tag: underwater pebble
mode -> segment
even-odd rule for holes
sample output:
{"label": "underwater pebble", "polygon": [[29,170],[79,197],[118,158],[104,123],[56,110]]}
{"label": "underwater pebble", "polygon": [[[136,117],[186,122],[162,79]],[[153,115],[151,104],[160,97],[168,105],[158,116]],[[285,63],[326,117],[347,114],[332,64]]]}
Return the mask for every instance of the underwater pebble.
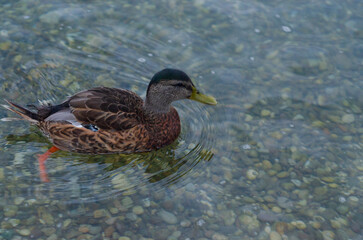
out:
{"label": "underwater pebble", "polygon": [[26,153],[24,152],[18,152],[14,154],[14,164],[18,164],[20,165],[24,163]]}
{"label": "underwater pebble", "polygon": [[321,223],[316,221],[312,221],[314,222],[309,222],[313,228],[318,229],[320,229],[321,225]]}
{"label": "underwater pebble", "polygon": [[128,237],[126,236],[122,236],[117,239],[119,240],[132,240]]}
{"label": "underwater pebble", "polygon": [[151,202],[149,198],[146,198],[142,200],[144,207],[150,207],[151,206]]}
{"label": "underwater pebble", "polygon": [[242,43],[238,45],[235,47],[235,52],[237,53],[241,53],[242,52],[244,48],[244,44]]}
{"label": "underwater pebble", "polygon": [[144,211],[144,209],[140,206],[134,206],[132,210],[134,214],[139,215],[143,213]]}
{"label": "underwater pebble", "polygon": [[300,187],[302,183],[301,182],[300,180],[296,179],[291,179],[291,181],[295,186]]}
{"label": "underwater pebble", "polygon": [[177,240],[181,235],[181,232],[179,231],[174,231],[168,238],[168,240],[175,240],[173,239]]}
{"label": "underwater pebble", "polygon": [[180,223],[181,226],[184,227],[189,227],[191,224],[192,223],[188,220],[182,220]]}
{"label": "underwater pebble", "polygon": [[24,197],[16,197],[14,200],[15,205],[19,205],[22,204],[25,199]]}
{"label": "underwater pebble", "polygon": [[58,236],[54,233],[48,237],[47,240],[58,240]]}
{"label": "underwater pebble", "polygon": [[314,194],[317,196],[325,196],[328,191],[327,188],[323,187],[316,187],[314,190]]}
{"label": "underwater pebble", "polygon": [[0,43],[0,50],[1,50],[5,51],[9,49],[11,45],[11,42],[4,42]]}
{"label": "underwater pebble", "polygon": [[228,210],[220,212],[220,216],[223,220],[225,224],[225,225],[230,226],[228,225],[233,225],[235,221],[236,216],[233,210]]}
{"label": "underwater pebble", "polygon": [[260,114],[261,114],[262,117],[270,116],[271,112],[271,111],[264,109],[263,109]]}
{"label": "underwater pebble", "polygon": [[306,206],[307,204],[307,200],[304,199],[297,202],[299,203],[296,203],[300,206]]}
{"label": "underwater pebble", "polygon": [[132,212],[130,212],[125,215],[128,220],[135,221],[138,219],[137,215]]}
{"label": "underwater pebble", "polygon": [[248,169],[250,170],[247,170],[246,176],[249,180],[253,180],[256,179],[257,175],[258,177],[258,173],[257,171],[253,169]]}
{"label": "underwater pebble", "polygon": [[275,231],[271,231],[270,235],[269,233],[270,240],[282,240],[282,239],[281,235],[277,232]]}
{"label": "underwater pebble", "polygon": [[342,204],[338,206],[336,210],[338,210],[336,211],[343,215],[345,215],[347,212],[348,214],[349,208],[347,205],[345,205]]}
{"label": "underwater pebble", "polygon": [[18,219],[11,219],[7,221],[13,226],[11,227],[16,227],[20,222],[20,220]]}
{"label": "underwater pebble", "polygon": [[71,219],[66,219],[63,223],[63,228],[67,228],[71,223]]}
{"label": "underwater pebble", "polygon": [[247,150],[251,149],[251,146],[249,144],[245,144],[241,147],[245,150]]}
{"label": "underwater pebble", "polygon": [[284,178],[289,176],[289,172],[285,171],[281,172],[276,175],[278,178]]}
{"label": "underwater pebble", "polygon": [[7,217],[12,217],[16,215],[18,211],[18,207],[13,205],[8,205],[10,206],[5,206],[3,210],[4,211],[4,215]]}
{"label": "underwater pebble", "polygon": [[351,196],[348,198],[348,202],[349,206],[354,207],[358,206],[359,204],[359,198],[355,196]]}
{"label": "underwater pebble", "polygon": [[118,208],[112,207],[108,210],[112,213],[110,214],[117,214],[119,212]]}
{"label": "underwater pebble", "polygon": [[213,233],[212,239],[215,240],[228,240],[228,237],[224,235],[219,233],[215,233],[214,235]]}
{"label": "underwater pebble", "polygon": [[111,217],[109,218],[104,222],[109,225],[113,225],[117,219],[116,217]]}
{"label": "underwater pebble", "polygon": [[279,217],[278,216],[276,213],[269,211],[262,211],[257,215],[257,219],[261,220],[259,221],[269,222],[273,222],[277,221]]}
{"label": "underwater pebble", "polygon": [[253,120],[253,116],[252,116],[248,114],[246,114],[245,121],[248,122]]}
{"label": "underwater pebble", "polygon": [[84,233],[85,233],[89,232],[89,227],[86,225],[81,225],[78,229],[79,232]]}
{"label": "underwater pebble", "polygon": [[46,227],[41,230],[46,236],[50,236],[56,232],[56,229],[53,227]]}
{"label": "underwater pebble", "polygon": [[322,231],[322,233],[324,240],[334,240],[335,236],[335,233],[329,230],[324,230],[326,231]]}
{"label": "underwater pebble", "polygon": [[345,141],[352,141],[353,137],[351,136],[344,136],[343,139]]}
{"label": "underwater pebble", "polygon": [[102,228],[101,226],[89,226],[89,233],[95,235],[101,232]]}
{"label": "underwater pebble", "polygon": [[97,211],[96,209],[93,213],[94,218],[98,218],[105,217],[106,215],[106,211],[103,209],[98,209]]}
{"label": "underwater pebble", "polygon": [[214,217],[214,215],[215,215],[213,210],[207,210],[207,215],[210,217]]}
{"label": "underwater pebble", "polygon": [[206,223],[204,219],[200,219],[197,221],[197,225],[201,227],[202,226]]}
{"label": "underwater pebble", "polygon": [[106,228],[104,232],[105,236],[107,237],[111,237],[115,230],[116,229],[112,226],[110,226]]}
{"label": "underwater pebble", "polygon": [[239,221],[244,225],[245,225],[250,232],[257,231],[259,230],[260,225],[259,221],[258,221],[256,216],[250,216],[246,214],[239,216]]}
{"label": "underwater pebble", "polygon": [[58,23],[61,17],[59,14],[54,14],[53,10],[52,12],[50,12],[43,14],[39,17],[39,20],[44,23],[53,24],[54,24]]}
{"label": "underwater pebble", "polygon": [[304,117],[300,114],[298,114],[292,119],[296,121],[297,120],[304,120]]}
{"label": "underwater pebble", "polygon": [[272,212],[277,213],[281,213],[282,211],[282,209],[281,208],[277,206],[273,206],[271,209]]}
{"label": "underwater pebble", "polygon": [[132,203],[133,205],[133,200],[129,197],[125,197],[125,198],[121,200],[121,203],[123,207],[127,208],[131,207]]}
{"label": "underwater pebble", "polygon": [[321,179],[325,182],[331,183],[334,182],[334,178],[332,177],[322,177]]}
{"label": "underwater pebble", "polygon": [[334,219],[332,219],[331,221],[330,219],[330,223],[332,227],[332,228],[337,229],[341,228],[341,223],[338,221]]}
{"label": "underwater pebble", "polygon": [[355,118],[353,114],[345,114],[344,116],[343,114],[342,121],[344,123],[349,123],[347,124],[354,122]]}
{"label": "underwater pebble", "polygon": [[274,202],[275,202],[275,198],[270,195],[268,195],[264,197],[264,200],[271,203]]}
{"label": "underwater pebble", "polygon": [[292,225],[301,230],[305,229],[306,227],[306,225],[303,221],[299,220],[297,221],[295,221],[291,222]]}
{"label": "underwater pebble", "polygon": [[264,169],[271,169],[272,167],[272,166],[271,162],[267,160],[263,160],[262,165]]}
{"label": "underwater pebble", "polygon": [[29,236],[31,233],[32,232],[28,229],[21,229],[16,231],[18,232],[18,233],[23,236]]}
{"label": "underwater pebble", "polygon": [[111,180],[114,186],[114,188],[121,189],[127,189],[130,184],[131,184],[128,179],[128,177],[124,174],[120,174],[122,173],[118,174],[111,179],[113,180]]}
{"label": "underwater pebble", "polygon": [[339,202],[341,203],[345,203],[346,202],[346,198],[342,196],[341,195],[338,199]]}
{"label": "underwater pebble", "polygon": [[293,202],[288,199],[289,198],[283,197],[278,197],[277,200],[278,207],[279,206],[282,208],[292,208],[293,206]]}
{"label": "underwater pebble", "polygon": [[177,222],[177,218],[173,213],[163,210],[162,210],[158,212],[158,214],[162,219],[165,222],[169,224],[176,224]]}
{"label": "underwater pebble", "polygon": [[288,228],[288,224],[285,222],[277,222],[275,225],[276,230],[279,234],[283,236],[285,232]]}
{"label": "underwater pebble", "polygon": [[290,27],[286,26],[282,26],[282,30],[285,32],[290,33],[292,31]]}

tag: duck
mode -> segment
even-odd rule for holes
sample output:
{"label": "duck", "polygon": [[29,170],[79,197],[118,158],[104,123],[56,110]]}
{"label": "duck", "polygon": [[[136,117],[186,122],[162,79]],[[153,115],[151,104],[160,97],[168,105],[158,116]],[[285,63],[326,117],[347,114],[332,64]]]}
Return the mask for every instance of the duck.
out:
{"label": "duck", "polygon": [[21,118],[35,125],[49,138],[53,145],[47,152],[40,157],[40,161],[44,162],[50,154],[58,150],[88,154],[105,154],[120,153],[125,154],[154,151],[172,143],[179,137],[181,129],[180,118],[176,109],[172,106],[172,102],[179,100],[188,99],[215,106],[217,102],[214,97],[203,94],[197,90],[190,77],[182,70],[167,68],[155,73],[147,87],[145,101],[132,91],[117,88],[103,87],[97,87],[79,92],[59,104],[53,105],[43,105],[37,106],[31,105],[27,108],[8,100],[7,109],[21,116]]}

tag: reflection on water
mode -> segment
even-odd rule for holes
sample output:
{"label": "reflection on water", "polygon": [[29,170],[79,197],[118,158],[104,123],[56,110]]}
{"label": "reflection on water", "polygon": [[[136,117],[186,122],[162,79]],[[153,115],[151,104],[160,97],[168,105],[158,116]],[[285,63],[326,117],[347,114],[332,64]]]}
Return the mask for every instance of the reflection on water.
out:
{"label": "reflection on water", "polygon": [[[213,130],[208,122],[205,122],[206,116],[201,117],[196,121],[193,115],[203,113],[206,108],[200,108],[197,103],[188,102],[192,107],[185,106],[179,112],[183,122],[182,133],[178,140],[171,145],[156,151],[148,153],[99,155],[95,156],[63,152],[53,154],[46,164],[51,184],[40,184],[39,180],[35,180],[34,176],[24,175],[20,177],[17,181],[24,181],[42,185],[38,193],[46,196],[49,192],[53,192],[54,197],[65,202],[70,201],[74,203],[79,202],[91,202],[99,200],[112,198],[125,193],[131,194],[142,188],[148,188],[153,191],[157,191],[171,184],[175,184],[185,175],[189,173],[200,169],[199,163],[203,164],[208,161],[214,156],[210,149],[213,144]],[[49,147],[48,142],[44,136],[33,126],[33,132],[29,134],[19,135],[10,134],[6,136],[7,144],[12,145],[21,144],[25,145],[32,142],[42,143]],[[27,156],[28,161],[35,161],[36,155],[32,156],[28,153],[22,153],[21,157]],[[18,162],[19,165],[25,163],[23,158],[20,163],[15,154],[14,162]],[[32,185],[28,185],[27,191],[31,191]],[[195,113],[191,115],[185,115],[188,113]],[[8,181],[14,180],[9,177]]]}
{"label": "reflection on water", "polygon": [[[361,72],[363,55],[361,1],[236,1],[199,0],[195,1],[105,1],[98,3],[79,1],[51,1],[45,4],[36,0],[24,0],[0,3],[0,67],[1,97],[23,104],[36,104],[40,101],[58,102],[71,94],[99,85],[129,89],[144,97],[150,77],[161,68],[170,67],[182,69],[190,75],[201,90],[216,96],[219,104],[213,108],[189,101],[175,103],[181,117],[182,133],[175,143],[158,151],[140,154],[91,156],[57,151],[46,163],[51,183],[41,183],[35,155],[43,153],[50,147],[49,142],[36,129],[21,121],[0,122],[0,238],[9,239],[170,239],[362,239],[362,117],[363,106]],[[4,109],[0,109],[0,118],[13,117]]]}

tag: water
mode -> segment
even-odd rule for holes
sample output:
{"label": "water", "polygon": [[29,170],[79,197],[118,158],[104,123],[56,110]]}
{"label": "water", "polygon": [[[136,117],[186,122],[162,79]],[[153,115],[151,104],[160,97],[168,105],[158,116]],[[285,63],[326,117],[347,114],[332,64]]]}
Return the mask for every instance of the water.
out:
{"label": "water", "polygon": [[[332,239],[362,239],[362,170],[362,105],[363,22],[361,1],[161,1],[104,1],[100,3],[81,1],[33,1],[2,1],[0,8],[0,67],[1,97],[23,104],[37,104],[41,101],[58,102],[79,91],[99,85],[129,89],[144,97],[150,77],[164,67],[174,67],[187,71],[201,91],[217,97],[218,106],[205,106],[186,100],[175,103],[182,120],[182,133],[174,144],[157,152],[128,155],[92,156],[63,152],[55,153],[46,163],[51,183],[40,182],[36,156],[46,151],[51,145],[35,128],[20,120],[0,123],[0,229],[0,239],[143,239]],[[15,117],[5,109],[0,109],[0,118]]]}

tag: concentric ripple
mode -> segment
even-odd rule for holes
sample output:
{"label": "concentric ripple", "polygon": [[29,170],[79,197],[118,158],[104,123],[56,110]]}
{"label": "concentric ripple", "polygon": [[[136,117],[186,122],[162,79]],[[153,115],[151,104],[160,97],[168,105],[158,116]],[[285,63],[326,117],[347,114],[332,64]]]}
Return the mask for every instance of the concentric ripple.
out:
{"label": "concentric ripple", "polygon": [[[12,177],[8,177],[6,181],[27,182],[25,192],[37,191],[38,196],[70,202],[90,202],[114,197],[124,194],[131,194],[138,191],[149,192],[154,192],[170,185],[184,186],[197,171],[202,171],[203,167],[212,158],[213,154],[211,150],[214,144],[214,129],[210,123],[210,117],[206,107],[191,101],[184,104],[179,103],[177,108],[182,121],[182,131],[176,142],[171,145],[150,153],[99,155],[92,156],[65,152],[60,152],[49,158],[46,164],[48,174],[51,182],[43,183],[39,180],[36,163],[36,152],[28,151],[21,156],[22,162],[17,165],[22,169]],[[21,174],[27,172],[29,174]]]}
{"label": "concentric ripple", "polygon": [[[45,164],[51,183],[42,183],[39,178],[37,155],[43,153],[51,146],[36,128],[29,130],[29,125],[23,121],[8,123],[13,133],[0,142],[7,161],[5,179],[10,184],[16,184],[21,196],[36,196],[40,199],[56,199],[65,202],[91,202],[141,191],[142,193],[153,192],[163,189],[170,185],[183,186],[194,177],[213,156],[212,149],[215,143],[215,134],[210,117],[213,108],[193,101],[186,100],[174,103],[179,113],[183,129],[178,139],[172,144],[157,151],[135,154],[87,155],[65,152],[58,152],[52,155]],[[180,51],[175,51],[169,46],[175,42],[187,48],[187,42],[177,42],[179,38],[169,40],[156,32],[150,32],[155,26],[148,26],[135,36],[135,29],[126,24],[120,25],[119,19],[99,21],[93,28],[83,28],[79,26],[68,26],[68,30],[62,33],[66,25],[60,27],[57,40],[45,38],[46,42],[38,41],[40,46],[28,51],[29,59],[28,63],[15,67],[14,78],[23,83],[10,98],[22,104],[38,104],[37,100],[43,103],[57,103],[77,92],[96,86],[116,87],[129,89],[144,97],[148,82],[151,76],[160,69],[170,66],[170,58],[176,59]],[[52,31],[46,28],[43,32]],[[188,36],[181,38],[187,40]]]}
{"label": "concentric ripple", "polygon": [[[31,134],[13,134],[7,137],[7,141],[2,144],[16,152],[13,163],[9,162],[9,167],[12,176],[7,176],[6,180],[15,183],[28,183],[20,185],[18,189],[28,193],[34,191],[39,198],[60,200],[64,202],[91,202],[116,197],[123,194],[131,194],[139,191],[146,192],[153,192],[163,189],[170,185],[184,186],[196,174],[201,170],[213,156],[212,149],[215,143],[215,134],[210,117],[212,108],[190,100],[185,100],[174,104],[178,111],[182,125],[182,130],[178,139],[172,144],[157,151],[135,154],[87,155],[65,152],[58,152],[52,155],[46,162],[47,173],[50,179],[49,183],[40,182],[36,156],[44,152],[51,146],[35,127],[30,129]],[[28,124],[23,122],[16,122],[14,127],[29,128]],[[40,78],[41,81],[46,81],[46,78]],[[23,153],[22,149],[29,149]],[[55,95],[50,98],[57,98]],[[28,195],[24,193],[20,195]]]}

